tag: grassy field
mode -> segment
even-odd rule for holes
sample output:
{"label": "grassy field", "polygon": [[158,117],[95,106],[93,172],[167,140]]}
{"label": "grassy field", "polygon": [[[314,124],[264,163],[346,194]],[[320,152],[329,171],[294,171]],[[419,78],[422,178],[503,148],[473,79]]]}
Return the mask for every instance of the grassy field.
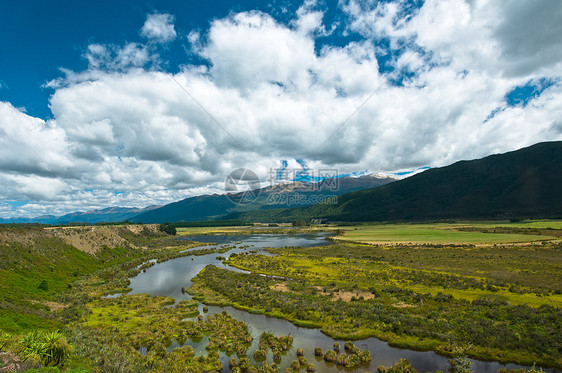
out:
{"label": "grassy field", "polygon": [[334,226],[316,226],[294,227],[288,225],[272,226],[243,226],[221,227],[197,227],[177,228],[177,235],[183,236],[202,235],[238,235],[261,234],[277,234],[300,233],[314,233],[324,231],[334,231],[338,229]]}
{"label": "grassy field", "polygon": [[[493,233],[478,231],[479,228],[492,228],[499,226],[506,228],[530,228],[520,224],[513,226],[508,224],[480,223],[436,223],[434,224],[385,224],[363,225],[350,228],[344,228],[345,234],[335,237],[335,239],[365,243],[398,244],[410,243],[415,244],[462,244],[485,245],[535,242],[560,239],[559,237],[547,235],[537,231],[533,234],[525,234],[533,232]],[[533,228],[544,228],[558,225],[545,222],[539,223],[537,222]],[[458,229],[474,229],[474,231],[462,231]]]}
{"label": "grassy field", "polygon": [[527,221],[515,222],[485,222],[481,224],[477,223],[474,223],[475,226],[492,227],[522,228],[539,229],[562,229],[562,220],[525,220]]}

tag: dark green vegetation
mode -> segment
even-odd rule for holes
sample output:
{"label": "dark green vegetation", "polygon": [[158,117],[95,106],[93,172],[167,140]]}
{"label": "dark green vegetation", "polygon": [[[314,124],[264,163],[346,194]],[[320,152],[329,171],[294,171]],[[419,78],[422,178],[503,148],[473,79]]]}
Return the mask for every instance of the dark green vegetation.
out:
{"label": "dark green vegetation", "polygon": [[176,226],[173,224],[165,223],[167,224],[160,224],[159,226],[159,230],[170,235],[176,235],[177,231],[176,230]]}
{"label": "dark green vegetation", "polygon": [[350,341],[347,341],[344,346],[344,352],[340,352],[339,345],[334,346],[334,350],[329,350],[323,355],[323,359],[328,362],[343,366],[347,368],[352,368],[367,362],[371,360],[369,351],[363,351]]}
{"label": "dark green vegetation", "polygon": [[253,225],[250,223],[241,221],[233,220],[207,220],[205,221],[179,222],[173,223],[177,228],[198,227],[227,227],[240,226]]}
{"label": "dark green vegetation", "polygon": [[231,218],[253,221],[288,222],[298,219],[324,218],[334,221],[426,221],[436,219],[467,218],[538,218],[543,217],[551,218],[562,217],[562,201],[560,190],[562,183],[562,142],[546,142],[512,152],[470,161],[461,161],[446,167],[431,169],[405,179],[375,189],[360,191],[339,196],[337,205],[319,204],[303,208],[267,210],[231,215]]}
{"label": "dark green vegetation", "polygon": [[559,243],[537,245],[492,247],[432,245],[416,246],[376,246],[344,244],[313,248],[269,249],[278,256],[248,255],[230,256],[229,264],[249,271],[282,277],[266,277],[255,274],[236,273],[210,266],[198,275],[190,291],[196,293],[208,303],[229,305],[287,319],[298,325],[321,328],[324,333],[337,338],[354,339],[375,336],[401,347],[435,350],[450,355],[459,346],[466,347],[466,353],[477,358],[562,367],[562,296],[562,267]]}
{"label": "dark green vegetation", "polygon": [[[192,318],[199,314],[196,307],[199,302],[183,301],[173,307],[163,307],[174,304],[173,299],[156,297],[141,294],[97,301],[88,304],[89,314],[82,326],[90,339],[97,341],[100,345],[116,338],[121,341],[120,350],[129,354],[141,370],[162,371],[169,371],[173,365],[175,371],[216,371],[222,369],[222,364],[218,358],[218,350],[244,357],[252,340],[245,322],[235,320],[227,312],[211,315],[204,321]],[[176,340],[181,346],[188,338],[194,341],[200,341],[206,335],[209,340],[206,348],[208,356],[196,357],[193,349],[188,346],[168,354],[167,349]],[[174,361],[174,354],[182,354],[187,360]],[[141,349],[146,349],[147,354],[143,356],[137,352]],[[90,359],[96,360],[95,353],[87,353]],[[73,340],[80,336],[75,334]]]}

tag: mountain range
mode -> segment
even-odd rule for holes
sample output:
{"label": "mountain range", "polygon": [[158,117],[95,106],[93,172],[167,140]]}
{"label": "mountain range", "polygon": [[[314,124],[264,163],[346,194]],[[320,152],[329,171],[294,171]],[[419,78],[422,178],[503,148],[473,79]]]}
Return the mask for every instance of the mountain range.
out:
{"label": "mountain range", "polygon": [[285,222],[314,219],[355,222],[366,221],[420,221],[463,218],[474,219],[562,217],[562,141],[541,143],[511,152],[493,155],[480,159],[457,162],[448,166],[429,169],[402,180],[373,174],[359,177],[343,177],[324,180],[316,183],[298,182],[278,184],[251,191],[251,203],[236,203],[232,201],[247,202],[245,192],[195,196],[162,206],[151,206],[144,208],[112,207],[84,212],[76,212],[57,217],[49,215],[28,219],[0,219],[0,223],[33,223],[54,224],[112,222],[126,221],[147,223],[186,222],[209,220],[236,220],[262,222]]}
{"label": "mountain range", "polygon": [[445,167],[430,169],[405,179],[378,188],[350,193],[338,197],[337,203],[322,203],[307,207],[291,209],[280,209],[231,214],[225,218],[249,221],[279,222],[296,220],[323,219],[330,221],[420,221],[463,218],[476,219],[517,218],[562,218],[562,141],[541,143],[515,151],[493,155],[481,159],[466,161],[460,161]]}
{"label": "mountain range", "polygon": [[[300,207],[312,205],[320,200],[356,191],[375,188],[397,180],[391,177],[371,174],[358,177],[342,177],[324,180],[316,183],[304,182],[296,182],[277,184],[250,191],[251,203],[244,203],[247,192],[232,193],[228,195],[222,194],[195,196],[148,211],[136,215],[129,220],[133,222],[152,223],[211,220],[220,219],[227,215],[286,207]],[[236,203],[232,201],[239,201],[243,203]]]}
{"label": "mountain range", "polygon": [[33,218],[5,219],[0,219],[0,223],[39,223],[43,224],[96,223],[103,222],[108,223],[126,221],[147,223],[186,222],[217,219],[229,214],[282,207],[298,207],[307,206],[323,199],[355,191],[378,187],[397,180],[389,176],[371,174],[358,177],[343,177],[322,180],[316,183],[304,182],[296,182],[277,184],[251,191],[256,198],[249,203],[238,204],[232,201],[240,200],[243,193],[219,194],[195,196],[162,206],[151,206],[143,208],[111,207],[83,212],[73,212],[62,216],[46,215]]}
{"label": "mountain range", "polygon": [[50,215],[45,215],[32,218],[2,219],[0,217],[0,223],[29,223],[52,224],[84,223],[115,222],[126,221],[139,214],[146,211],[161,207],[162,206],[151,206],[144,208],[110,207],[102,209],[92,210],[84,212],[74,212],[60,216]]}

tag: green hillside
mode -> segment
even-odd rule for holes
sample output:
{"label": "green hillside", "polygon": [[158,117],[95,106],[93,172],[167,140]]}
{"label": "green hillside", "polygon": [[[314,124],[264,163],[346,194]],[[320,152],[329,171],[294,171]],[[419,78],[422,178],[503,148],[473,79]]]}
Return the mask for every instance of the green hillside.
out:
{"label": "green hillside", "polygon": [[129,218],[129,221],[147,223],[188,222],[210,220],[221,218],[228,214],[242,213],[260,210],[267,210],[282,207],[301,207],[308,206],[318,201],[350,192],[378,187],[392,182],[396,179],[389,177],[378,177],[371,174],[359,177],[342,177],[335,180],[336,187],[331,189],[326,180],[318,183],[310,183],[300,182],[270,186],[254,190],[257,198],[248,204],[236,204],[226,195],[205,195],[192,197],[141,213]]}
{"label": "green hillside", "polygon": [[304,208],[274,210],[232,215],[227,218],[257,221],[290,221],[296,219],[325,218],[334,221],[403,221],[414,220],[418,221],[457,218],[518,218],[562,217],[562,196],[560,192],[562,183],[562,142],[546,142],[503,154],[489,156],[482,159],[458,162],[445,167],[431,169],[403,180],[392,183],[378,188],[351,193],[339,196],[337,204],[319,204]]}

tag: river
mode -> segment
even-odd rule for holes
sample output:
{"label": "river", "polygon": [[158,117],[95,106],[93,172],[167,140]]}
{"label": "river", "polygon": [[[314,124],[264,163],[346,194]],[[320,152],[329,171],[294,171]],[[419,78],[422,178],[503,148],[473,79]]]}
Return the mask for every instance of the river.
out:
{"label": "river", "polygon": [[[153,296],[167,296],[175,299],[176,303],[184,299],[191,299],[191,295],[182,293],[182,287],[189,288],[192,284],[191,280],[207,265],[212,264],[220,267],[238,271],[238,269],[224,265],[216,256],[227,257],[231,254],[255,249],[262,254],[268,254],[265,248],[292,246],[310,247],[330,244],[326,234],[298,234],[294,235],[272,234],[229,236],[203,236],[181,237],[179,239],[187,239],[219,246],[227,245],[232,248],[227,253],[181,257],[154,265],[131,279],[130,287],[132,291],[128,294],[147,293]],[[334,342],[338,342],[343,349],[344,340],[335,340],[321,333],[319,329],[311,329],[298,327],[285,320],[254,314],[228,307],[219,307],[209,306],[209,311],[203,314],[202,309],[204,305],[200,304],[199,308],[204,317],[225,310],[235,318],[246,322],[255,340],[247,354],[251,359],[259,341],[259,336],[264,330],[277,334],[291,334],[294,338],[293,346],[295,350],[299,347],[303,348],[307,360],[315,364],[317,372],[336,372],[344,370],[342,367],[327,363],[313,355],[314,348],[318,346],[324,351],[332,348]],[[416,351],[392,347],[375,337],[354,341],[357,347],[370,350],[372,361],[355,369],[344,369],[348,371],[365,372],[376,372],[376,367],[380,365],[388,366],[394,364],[401,358],[409,359],[418,371],[423,372],[439,370],[447,372],[449,365],[446,358],[431,351]],[[522,367],[515,364],[504,365],[497,362],[489,362],[472,360],[472,370],[479,373],[496,372],[503,367],[510,369]],[[296,357],[295,351],[291,351],[282,359],[280,373],[284,371]],[[187,341],[198,353],[206,353],[205,347],[208,340],[205,338],[198,343]],[[228,365],[229,357],[221,353],[224,368],[222,372],[229,372]],[[270,352],[267,360],[272,363],[272,357]],[[169,349],[179,346],[175,342]]]}

